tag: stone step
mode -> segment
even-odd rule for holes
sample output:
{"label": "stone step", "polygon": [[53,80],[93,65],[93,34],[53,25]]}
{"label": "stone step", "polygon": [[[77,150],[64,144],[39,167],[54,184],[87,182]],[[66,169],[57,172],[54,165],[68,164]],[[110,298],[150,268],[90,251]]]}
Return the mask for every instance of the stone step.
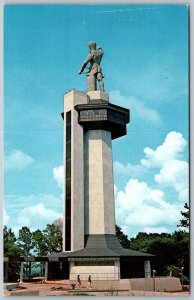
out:
{"label": "stone step", "polygon": [[6,288],[9,292],[11,290],[19,287],[19,283],[7,283],[9,284],[5,284],[5,290]]}

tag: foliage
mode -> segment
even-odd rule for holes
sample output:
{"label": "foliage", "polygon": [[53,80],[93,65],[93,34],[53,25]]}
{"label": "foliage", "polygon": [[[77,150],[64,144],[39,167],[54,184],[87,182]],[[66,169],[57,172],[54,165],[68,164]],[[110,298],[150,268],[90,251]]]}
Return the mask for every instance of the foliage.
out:
{"label": "foliage", "polygon": [[43,231],[37,230],[33,233],[33,239],[34,253],[35,253],[39,256],[43,256],[54,253],[63,251],[62,250],[62,224],[60,219],[58,219],[53,222],[53,224],[47,224],[46,228]]}
{"label": "foliage", "polygon": [[[3,232],[4,234],[4,256],[11,258],[14,258],[20,255],[20,250],[17,244],[16,245],[16,240],[17,240],[13,231],[12,230],[7,228],[7,226],[4,226]],[[20,264],[18,263],[13,263],[8,265],[8,277],[9,279],[14,281],[17,280],[18,276],[19,276]]]}
{"label": "foliage", "polygon": [[121,228],[121,226],[120,228],[117,224],[116,227],[116,235],[121,244],[123,248],[129,248],[130,246],[130,242],[127,235],[124,234]]}
{"label": "foliage", "polygon": [[25,256],[31,256],[31,252],[34,247],[33,236],[33,234],[28,227],[22,227],[19,231],[19,235],[17,241],[18,246],[19,244],[20,251],[20,255]]}
{"label": "foliage", "polygon": [[[141,232],[134,238],[128,239],[128,236],[124,234],[121,228],[116,225],[116,234],[121,244],[125,248],[129,248],[134,250],[152,254],[156,256],[151,263],[153,269],[157,270],[157,276],[169,275],[169,272],[172,271],[173,275],[180,277],[184,280],[184,283],[188,283],[190,270],[189,268],[190,264],[189,233],[185,231],[176,231],[172,234],[166,233],[149,233]],[[28,227],[23,227],[19,230],[19,234],[18,239],[10,228],[4,227],[4,255],[9,257],[34,255],[43,256],[62,251],[62,219],[57,219],[52,224],[48,224],[44,230],[37,230],[32,233]],[[17,274],[18,274],[18,267],[16,263],[15,269],[11,272]],[[188,211],[181,214],[188,218]],[[185,208],[189,210],[189,208],[185,203]],[[186,224],[189,223],[188,219]]]}
{"label": "foliage", "polygon": [[189,206],[186,202],[184,206],[184,209],[185,207],[186,211],[181,211],[181,215],[183,216],[183,219],[180,220],[180,224],[176,226],[181,227],[189,228],[190,221],[189,223],[190,213]]}
{"label": "foliage", "polygon": [[179,277],[181,279],[181,283],[183,284],[187,284],[189,283],[188,279],[189,278],[185,276],[184,273],[184,269],[183,267],[181,268],[178,267],[173,265],[169,265],[171,266],[167,266],[166,270],[167,272],[170,276]]}
{"label": "foliage", "polygon": [[47,248],[47,254],[53,254],[51,253],[61,252],[62,250],[62,233],[59,226],[57,226],[53,224],[47,224],[46,229],[43,230],[43,232],[45,244]]}
{"label": "foliage", "polygon": [[7,228],[7,226],[4,226],[4,255],[8,257],[14,257],[19,255],[20,254],[20,250],[17,244],[16,245],[16,240],[17,240],[13,231],[12,230]]}
{"label": "foliage", "polygon": [[34,249],[34,253],[39,254],[37,255],[42,256],[47,255],[48,251],[47,245],[46,245],[45,241],[45,237],[42,231],[38,230],[34,231],[36,232],[33,232]]}
{"label": "foliage", "polygon": [[131,239],[131,249],[152,254],[156,255],[156,256],[152,263],[152,268],[157,270],[157,276],[170,275],[167,268],[172,265],[176,266],[180,271],[183,266],[184,270],[184,275],[189,278],[189,234],[184,231],[176,231],[172,234],[164,233],[160,234],[156,233],[151,233],[149,234],[141,232],[136,237]]}
{"label": "foliage", "polygon": [[[19,235],[17,241],[18,246],[19,244],[20,251],[20,255],[23,256],[27,257],[28,256],[32,256],[32,251],[34,247],[33,233],[31,232],[29,228],[25,226],[26,227],[22,227],[19,231]],[[31,262],[29,262],[24,264],[24,273],[26,276],[30,276],[31,272]]]}
{"label": "foliage", "polygon": [[53,224],[58,227],[61,232],[63,231],[63,219],[61,218],[56,218],[58,219],[54,220]]}

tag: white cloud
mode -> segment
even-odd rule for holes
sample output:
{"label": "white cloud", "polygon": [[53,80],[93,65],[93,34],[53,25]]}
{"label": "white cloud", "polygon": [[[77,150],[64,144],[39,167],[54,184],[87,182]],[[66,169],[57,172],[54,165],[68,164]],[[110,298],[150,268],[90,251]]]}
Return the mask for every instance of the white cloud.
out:
{"label": "white cloud", "polygon": [[184,151],[187,145],[187,143],[182,134],[178,132],[173,131],[168,133],[165,139],[163,144],[159,146],[154,150],[148,147],[143,150],[146,155],[145,159],[140,160],[143,166],[149,168],[158,168],[160,169],[159,173],[155,174],[154,178],[156,182],[164,187],[168,187],[174,189],[178,194],[178,200],[186,202],[188,201],[188,181],[189,183],[188,176],[189,176],[188,163],[180,158],[183,158]]}
{"label": "white cloud", "polygon": [[29,166],[34,160],[32,157],[25,153],[20,150],[18,150],[14,149],[14,151],[13,149],[9,155],[5,155],[5,161],[4,159],[5,169],[6,171],[15,170],[22,170]]}
{"label": "white cloud", "polygon": [[184,139],[182,134],[178,132],[173,131],[169,133],[168,133],[163,144],[159,146],[158,146],[156,150],[150,149],[152,148],[147,147],[144,149],[144,153],[147,154],[145,158],[141,160],[142,165],[149,168],[154,167],[158,168],[162,167],[165,162],[169,162],[171,160],[177,159],[181,158],[187,144],[186,140]]}
{"label": "white cloud", "polygon": [[[117,172],[124,173],[133,170],[140,170],[144,168],[155,169],[156,173],[150,173],[155,181],[154,185],[155,187],[157,182],[157,188],[152,186],[146,182],[135,179],[131,179],[128,175],[128,183],[123,191],[116,190],[117,192],[115,196],[116,202],[116,214],[117,224],[128,230],[127,234],[131,236],[140,231],[149,231],[161,233],[161,229],[168,233],[169,228],[175,230],[177,225],[181,217],[180,212],[183,208],[183,203],[188,202],[188,163],[182,159],[187,144],[181,133],[171,131],[166,137],[162,145],[159,146],[154,150],[148,147],[144,149],[146,157],[140,161],[142,165],[133,166],[129,163],[126,167],[119,163],[116,163],[116,168]],[[138,172],[136,172],[136,179],[138,176]],[[152,182],[151,178],[146,177]]]}
{"label": "white cloud", "polygon": [[141,176],[144,174],[144,175],[148,173],[148,170],[146,168],[139,164],[140,165],[133,165],[130,163],[129,163],[126,165],[124,165],[117,161],[116,160],[113,164],[114,173],[115,172],[116,172],[123,175],[132,177],[133,178]]}
{"label": "white cloud", "polygon": [[179,193],[179,200],[182,201],[188,201],[188,164],[186,161],[176,160],[170,160],[164,164],[159,173],[155,175],[155,181],[158,183],[163,185],[167,187],[170,187],[174,189]]}
{"label": "white cloud", "polygon": [[44,203],[39,203],[33,206],[28,206],[21,210],[17,218],[17,223],[22,226],[26,226],[38,228],[43,226],[42,225],[44,222],[45,226],[46,224],[51,223],[56,219],[61,217],[61,214],[58,213],[51,209],[46,207]]}
{"label": "white cloud", "polygon": [[169,229],[165,227],[144,227],[143,230],[143,232],[150,233],[160,233],[158,234],[165,233],[169,233]]}
{"label": "white cloud", "polygon": [[55,167],[53,169],[53,174],[54,178],[57,182],[58,187],[62,188],[63,190],[64,178],[64,168],[62,164],[61,166]]}
{"label": "white cloud", "polygon": [[115,90],[110,92],[110,96],[112,100],[116,103],[120,105],[126,105],[127,102],[128,104],[128,105],[135,115],[142,120],[149,123],[153,123],[155,125],[159,126],[162,124],[162,120],[161,117],[157,111],[149,107],[145,106],[145,104],[141,101],[131,96],[122,96],[119,90]]}
{"label": "white cloud", "polygon": [[7,225],[9,221],[10,218],[5,209],[3,209],[3,225]]}
{"label": "white cloud", "polygon": [[21,210],[27,206],[31,206],[35,205],[39,203],[43,203],[44,205],[48,205],[49,207],[53,209],[58,208],[60,211],[62,208],[62,195],[59,197],[57,197],[51,194],[41,194],[37,195],[5,195],[5,202],[4,200],[5,206],[10,215],[13,215],[14,212]]}
{"label": "white cloud", "polygon": [[176,204],[171,204],[165,199],[165,195],[163,191],[158,189],[154,189],[149,186],[146,182],[141,182],[136,179],[130,179],[127,184],[124,191],[118,191],[116,199],[116,219],[118,224],[128,230],[127,234],[130,236],[136,234],[140,231],[145,231],[145,228],[156,228],[156,232],[160,232],[161,227],[166,227],[178,224],[180,217],[180,203]]}
{"label": "white cloud", "polygon": [[[16,237],[17,239],[19,235],[19,230],[24,226],[25,226],[27,225],[24,225],[20,226],[12,226],[11,229],[14,233]],[[32,233],[34,231],[38,229],[34,227],[31,227],[29,228]]]}
{"label": "white cloud", "polygon": [[6,211],[9,216],[9,226],[16,232],[23,226],[28,226],[32,230],[37,229],[41,230],[45,228],[47,224],[52,222],[63,215],[63,205],[62,194],[58,197],[50,194],[41,194],[39,195],[30,195],[26,196],[10,195],[6,195],[4,202]]}

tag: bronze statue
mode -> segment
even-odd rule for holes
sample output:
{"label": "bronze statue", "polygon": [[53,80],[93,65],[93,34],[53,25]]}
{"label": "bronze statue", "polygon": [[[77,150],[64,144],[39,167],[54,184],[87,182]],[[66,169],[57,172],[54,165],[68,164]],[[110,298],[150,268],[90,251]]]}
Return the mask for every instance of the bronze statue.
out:
{"label": "bronze statue", "polygon": [[100,90],[104,92],[104,84],[102,79],[104,78],[100,64],[104,53],[102,48],[100,46],[97,51],[96,48],[96,42],[93,41],[89,42],[88,46],[90,50],[90,54],[87,57],[82,66],[80,72],[79,70],[79,74],[82,74],[88,63],[90,62],[90,67],[89,67],[87,72],[86,72],[88,80],[88,91],[95,91],[97,90],[96,81],[98,81],[100,89]]}

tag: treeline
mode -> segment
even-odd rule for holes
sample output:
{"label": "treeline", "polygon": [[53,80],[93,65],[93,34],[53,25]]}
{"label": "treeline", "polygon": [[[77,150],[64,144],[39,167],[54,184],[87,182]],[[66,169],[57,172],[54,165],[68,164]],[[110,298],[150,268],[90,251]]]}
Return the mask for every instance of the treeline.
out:
{"label": "treeline", "polygon": [[149,233],[149,234],[142,232],[138,233],[136,237],[130,239],[125,235],[122,236],[122,232],[121,228],[117,226],[117,232],[119,232],[119,239],[123,247],[128,248],[135,250],[156,255],[152,263],[152,269],[155,269],[157,271],[156,276],[166,276],[171,274],[182,279],[185,284],[189,283],[190,263],[190,248],[189,233],[185,231],[176,231],[170,234],[166,233],[160,233],[162,234],[154,233]]}
{"label": "treeline", "polygon": [[44,230],[37,230],[32,232],[28,227],[22,227],[19,231],[18,237],[17,238],[11,228],[8,229],[7,226],[4,226],[4,256],[12,257],[19,256],[33,256],[31,255],[39,256],[43,256],[54,253],[62,251],[62,231],[60,226],[54,223],[52,224],[48,224]]}
{"label": "treeline", "polygon": [[[172,274],[174,276],[181,278],[182,282],[186,284],[189,283],[190,273],[190,237],[188,231],[184,230],[180,230],[170,234],[168,233],[148,233],[142,232],[138,233],[135,238],[128,239],[128,236],[123,233],[121,228],[116,225],[116,230],[117,236],[121,243],[123,247],[128,248],[139,251],[156,255],[154,260],[152,262],[152,269],[157,271],[156,276],[163,276]],[[184,207],[184,211],[181,211],[182,218],[179,225],[176,226],[180,228],[189,229],[190,223],[190,213],[189,204],[185,203]]]}
{"label": "treeline", "polygon": [[[62,251],[62,229],[61,224],[55,222],[52,224],[48,224],[44,230],[38,230],[32,231],[27,227],[23,227],[19,230],[18,238],[11,229],[4,225],[4,256],[12,258],[20,256],[45,256],[54,253]],[[13,280],[17,280],[19,278],[20,264],[16,262],[17,263],[12,263],[8,265],[8,278]],[[26,263],[24,266],[24,272],[25,276],[31,276],[31,268],[34,267],[41,269],[41,273],[44,274],[44,264],[36,264]]]}
{"label": "treeline", "polygon": [[[169,275],[171,271],[173,276],[183,277],[185,283],[188,283],[189,277],[190,254],[189,247],[189,233],[185,231],[176,231],[172,234],[164,233],[159,234],[157,233],[152,233],[148,234],[141,231],[135,238],[128,239],[127,235],[125,235],[120,227],[116,225],[116,233],[119,240],[123,247],[139,251],[156,255],[156,256],[152,263],[152,269],[157,270],[157,276],[162,276]],[[22,227],[20,230],[17,238],[11,229],[4,227],[4,256],[12,257],[23,256],[43,256],[62,251],[62,232],[61,227],[55,224],[48,224],[44,230],[37,230],[32,233],[28,227]],[[19,273],[19,265],[15,263],[15,268],[12,266],[9,273]]]}
{"label": "treeline", "polygon": [[[163,276],[171,274],[179,277],[184,280],[184,284],[189,282],[190,266],[190,246],[189,233],[184,230],[180,230],[170,234],[168,233],[149,233],[139,232],[135,238],[129,238],[125,235],[120,227],[116,225],[116,234],[120,242],[124,248],[128,248],[139,251],[152,254],[156,256],[152,263],[152,268],[157,271],[157,276]],[[23,256],[43,256],[62,251],[62,219],[57,219],[52,224],[48,224],[44,230],[38,230],[32,231],[27,227],[23,227],[20,229],[17,238],[11,229],[4,225],[4,256],[12,257]],[[178,226],[182,228],[189,228],[189,206],[185,204],[186,211],[180,213],[183,218]],[[18,264],[15,264],[15,271],[13,266],[9,273],[13,275],[19,273]]]}

